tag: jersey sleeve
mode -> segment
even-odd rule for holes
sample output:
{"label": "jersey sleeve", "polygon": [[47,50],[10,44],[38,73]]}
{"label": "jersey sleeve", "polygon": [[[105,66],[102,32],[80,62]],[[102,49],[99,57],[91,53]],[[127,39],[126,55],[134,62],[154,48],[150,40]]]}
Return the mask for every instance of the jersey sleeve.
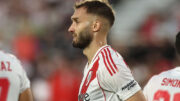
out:
{"label": "jersey sleeve", "polygon": [[121,58],[116,61],[114,61],[118,70],[114,72],[112,76],[106,68],[108,68],[104,66],[106,65],[101,65],[100,69],[97,74],[98,78],[99,78],[99,82],[102,87],[102,89],[106,90],[107,91],[112,92],[118,95],[118,97],[122,100],[126,100],[132,96],[141,89],[139,85],[134,79],[129,68],[127,67],[122,58]]}
{"label": "jersey sleeve", "polygon": [[23,69],[22,71],[21,84],[20,92],[22,93],[24,91],[28,88],[30,88],[30,82],[27,76],[25,71]]}
{"label": "jersey sleeve", "polygon": [[14,64],[17,68],[18,73],[20,80],[20,93],[21,93],[27,89],[28,88],[30,88],[30,82],[27,76],[25,71],[22,66],[20,62],[17,58],[14,58]]}

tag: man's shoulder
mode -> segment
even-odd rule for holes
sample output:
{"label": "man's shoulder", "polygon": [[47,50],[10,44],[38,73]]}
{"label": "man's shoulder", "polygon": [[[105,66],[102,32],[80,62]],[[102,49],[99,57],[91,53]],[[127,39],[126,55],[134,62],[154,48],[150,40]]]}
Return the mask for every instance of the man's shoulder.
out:
{"label": "man's shoulder", "polygon": [[102,58],[108,59],[112,61],[113,59],[115,61],[119,59],[123,59],[123,58],[119,52],[112,48],[112,47],[108,45],[108,46],[101,49],[99,53],[101,54],[97,54],[100,56],[100,59],[104,59]]}
{"label": "man's shoulder", "polygon": [[16,56],[11,53],[6,52],[2,51],[0,51],[0,53],[1,59],[8,60],[12,60],[17,59]]}
{"label": "man's shoulder", "polygon": [[151,77],[151,80],[158,80],[162,78],[174,77],[175,75],[175,78],[178,74],[180,77],[180,67],[176,67],[176,68],[165,71],[163,71],[160,73]]}
{"label": "man's shoulder", "polygon": [[120,69],[123,70],[127,71],[127,70],[129,71],[128,65],[127,64],[124,60],[122,56],[114,49],[110,46],[103,48],[98,56],[100,60],[99,63],[99,68],[98,70],[102,72],[100,73],[110,74],[112,77],[113,75],[118,73]]}
{"label": "man's shoulder", "polygon": [[166,71],[164,71],[157,75],[160,76],[174,76],[176,74],[180,75],[180,67],[177,67]]}
{"label": "man's shoulder", "polygon": [[[20,60],[14,55],[12,53],[8,53],[8,52],[0,51],[0,56],[1,58],[0,58],[0,62],[3,62],[3,63],[8,63],[11,67],[18,69],[18,70],[22,68],[21,66]],[[18,68],[19,68],[19,69]]]}

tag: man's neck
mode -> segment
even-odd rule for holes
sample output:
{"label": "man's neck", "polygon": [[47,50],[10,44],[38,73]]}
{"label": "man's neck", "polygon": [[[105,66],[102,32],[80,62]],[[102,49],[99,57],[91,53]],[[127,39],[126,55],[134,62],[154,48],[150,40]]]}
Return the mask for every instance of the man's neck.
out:
{"label": "man's neck", "polygon": [[90,64],[94,56],[99,49],[103,46],[107,44],[107,42],[105,41],[101,41],[95,42],[97,41],[92,41],[90,45],[86,48],[83,50],[83,54],[88,58],[88,63]]}

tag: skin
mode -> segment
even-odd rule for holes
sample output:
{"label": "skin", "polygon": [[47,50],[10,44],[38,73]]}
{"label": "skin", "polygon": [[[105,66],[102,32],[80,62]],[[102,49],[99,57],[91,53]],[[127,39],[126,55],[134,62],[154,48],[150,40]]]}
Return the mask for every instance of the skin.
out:
{"label": "skin", "polygon": [[[109,31],[111,27],[109,23],[105,18],[101,17],[91,14],[90,14],[86,12],[86,8],[82,7],[81,8],[75,9],[75,11],[71,18],[72,22],[72,23],[68,30],[71,34],[72,32],[73,39],[73,43],[77,43],[81,41],[79,36],[86,33],[81,33],[85,30],[88,31],[88,35],[89,33],[91,37],[92,35],[92,39],[90,43],[84,48],[83,49],[83,53],[88,59],[88,63],[90,64],[92,60],[93,57],[98,50],[98,49],[107,44],[107,36]],[[139,91],[128,99],[125,101],[146,101],[144,96],[141,90]],[[90,29],[87,29],[88,28]]]}
{"label": "skin", "polygon": [[32,93],[30,88],[27,88],[26,90],[21,93],[19,97],[19,101],[33,101],[33,98]]}
{"label": "skin", "polygon": [[144,96],[144,95],[141,90],[139,91],[132,96],[128,99],[125,101],[146,101],[145,97]]}
{"label": "skin", "polygon": [[[86,12],[86,8],[82,7],[76,10],[75,11],[71,18],[72,19],[72,23],[68,30],[71,34],[72,32],[73,39],[73,43],[79,42],[80,41],[79,38],[80,35],[84,33],[81,33],[84,29],[88,27],[90,29],[88,30],[90,34],[93,38],[89,45],[83,49],[83,54],[88,57],[88,62],[90,63],[94,55],[98,49],[106,44],[107,44],[107,38],[106,40],[107,34],[108,33],[104,31],[106,30],[101,30],[105,28],[102,28],[102,26],[103,24],[108,22],[107,20],[101,18],[101,19],[100,21],[100,18],[101,17],[98,17],[92,14],[87,14]],[[101,20],[104,20],[104,21],[102,24],[102,21]]]}

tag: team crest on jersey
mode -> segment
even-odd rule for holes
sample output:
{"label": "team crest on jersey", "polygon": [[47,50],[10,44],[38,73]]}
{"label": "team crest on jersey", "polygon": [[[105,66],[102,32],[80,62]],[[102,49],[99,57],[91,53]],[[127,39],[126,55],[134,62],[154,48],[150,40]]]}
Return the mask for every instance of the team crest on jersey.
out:
{"label": "team crest on jersey", "polygon": [[93,72],[94,71],[90,71],[87,78],[86,86],[88,86],[89,83],[91,79]]}

